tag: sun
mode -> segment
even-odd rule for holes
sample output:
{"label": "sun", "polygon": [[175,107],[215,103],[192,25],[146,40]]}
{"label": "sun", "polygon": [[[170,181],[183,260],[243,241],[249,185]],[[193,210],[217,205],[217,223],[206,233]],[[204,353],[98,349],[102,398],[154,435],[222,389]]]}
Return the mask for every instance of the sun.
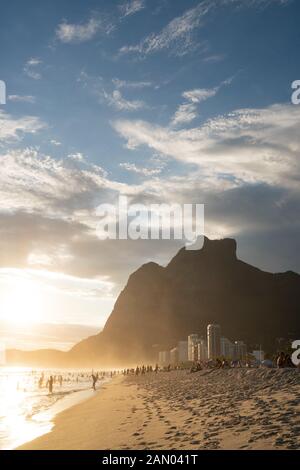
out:
{"label": "sun", "polygon": [[41,316],[41,311],[42,301],[39,286],[33,281],[25,279],[16,279],[13,285],[9,286],[1,299],[0,308],[0,318],[11,323],[24,325],[38,322]]}

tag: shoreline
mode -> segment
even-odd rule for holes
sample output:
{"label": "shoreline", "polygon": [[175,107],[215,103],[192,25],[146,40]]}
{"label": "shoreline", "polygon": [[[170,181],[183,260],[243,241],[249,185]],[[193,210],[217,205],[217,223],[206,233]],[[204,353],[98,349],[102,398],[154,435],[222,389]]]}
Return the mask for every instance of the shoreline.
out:
{"label": "shoreline", "polygon": [[54,420],[54,426],[51,432],[21,446],[18,450],[145,450],[240,449],[300,449],[300,424],[299,420],[300,408],[300,373],[295,370],[234,369],[190,374],[186,371],[163,372],[141,376],[117,377],[103,386],[97,395],[58,414]]}

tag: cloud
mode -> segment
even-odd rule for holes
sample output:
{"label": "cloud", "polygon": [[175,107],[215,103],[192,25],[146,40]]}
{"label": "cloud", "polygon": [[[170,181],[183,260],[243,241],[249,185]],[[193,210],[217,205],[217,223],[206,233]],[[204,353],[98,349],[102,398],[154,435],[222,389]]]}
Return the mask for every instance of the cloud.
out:
{"label": "cloud", "polygon": [[24,134],[33,134],[45,128],[46,124],[37,117],[33,116],[24,116],[20,118],[15,118],[1,110],[0,111],[0,143],[7,143],[12,141],[19,140],[23,137]]}
{"label": "cloud", "polygon": [[162,168],[157,168],[151,169],[142,167],[138,167],[134,164],[132,163],[128,163],[124,162],[126,163],[121,163],[120,166],[122,168],[129,172],[131,172],[142,175],[148,177],[148,176],[152,176],[160,174],[162,170]]}
{"label": "cloud", "polygon": [[103,78],[100,76],[95,77],[88,74],[84,71],[81,71],[78,82],[82,83],[84,88],[86,88],[97,97],[100,103],[106,103],[119,111],[136,111],[147,107],[146,103],[141,100],[131,100],[124,98],[121,89],[136,89],[148,86],[148,82],[130,82],[116,79],[112,79],[112,83],[117,88],[108,92],[105,86]]}
{"label": "cloud", "polygon": [[143,101],[139,100],[128,100],[124,98],[119,90],[114,90],[111,94],[104,91],[103,92],[103,96],[107,103],[111,106],[115,108],[120,111],[136,111],[142,109],[146,107],[146,105]]}
{"label": "cloud", "polygon": [[157,34],[153,33],[142,40],[139,44],[130,46],[123,46],[120,50],[120,54],[137,53],[143,56],[158,52],[164,49],[167,49],[175,55],[181,56],[186,54],[194,48],[192,34],[196,28],[200,26],[204,17],[211,9],[213,4],[205,0],[193,8],[188,10],[182,15],[175,18]]}
{"label": "cloud", "polygon": [[63,43],[70,44],[77,44],[88,41],[94,38],[98,33],[105,34],[109,34],[114,28],[113,24],[106,20],[105,18],[97,16],[92,16],[86,23],[78,24],[73,24],[66,21],[61,22],[56,30],[56,35],[57,39]]}
{"label": "cloud", "polygon": [[131,81],[121,80],[117,78],[113,78],[115,79],[112,79],[112,83],[114,84],[116,88],[121,89],[121,88],[134,89],[140,89],[153,86],[153,83],[150,81]]}
{"label": "cloud", "polygon": [[62,145],[61,142],[58,141],[54,139],[53,139],[49,141],[51,142],[50,143],[55,146],[61,146]]}
{"label": "cloud", "polygon": [[121,13],[121,17],[124,18],[132,15],[135,14],[140,11],[146,7],[146,3],[145,0],[131,0],[123,3],[119,5],[119,9]]}
{"label": "cloud", "polygon": [[40,65],[43,63],[39,58],[33,58],[35,57],[31,58],[26,62],[26,63],[23,69],[24,73],[30,78],[34,79],[35,80],[40,80],[42,77],[42,75],[40,71],[39,70]]}
{"label": "cloud", "polygon": [[42,211],[50,216],[65,218],[71,216],[80,220],[88,220],[90,214],[94,209],[96,197],[108,190],[109,183],[102,168],[96,165],[89,165],[85,163],[80,153],[58,160],[46,155],[41,154],[35,149],[28,148],[21,150],[12,150],[1,155],[0,194],[0,210],[12,210]]}
{"label": "cloud", "polygon": [[216,88],[206,89],[195,89],[184,92],[182,95],[185,99],[193,103],[199,103],[206,100],[211,97],[215,96],[218,91],[220,87],[214,87]]}
{"label": "cloud", "polygon": [[146,146],[166,156],[184,163],[196,164],[201,170],[203,177],[212,177],[218,180],[229,178],[234,182],[240,184],[262,183],[283,186],[297,191],[299,183],[298,179],[299,170],[298,153],[300,149],[300,139],[298,130],[300,119],[300,108],[292,105],[274,105],[267,108],[257,109],[242,109],[207,121],[200,127],[187,130],[177,130],[158,126],[142,121],[119,120],[115,122],[114,126],[118,133],[126,139],[128,148],[135,149],[141,146]]}
{"label": "cloud", "polygon": [[171,124],[176,127],[179,124],[186,124],[190,122],[196,118],[198,116],[197,109],[196,105],[192,103],[186,103],[180,105],[173,116]]}
{"label": "cloud", "polygon": [[200,103],[205,101],[210,98],[215,96],[222,87],[231,84],[233,78],[229,78],[221,83],[221,84],[213,88],[201,88],[190,90],[183,92],[182,96],[187,102],[180,105],[172,118],[171,125],[175,126],[188,123],[194,120],[198,116],[197,105]]}
{"label": "cloud", "polygon": [[200,44],[194,39],[194,34],[197,29],[204,25],[205,17],[212,11],[218,8],[230,6],[245,7],[267,6],[272,3],[276,3],[280,5],[285,5],[291,0],[203,0],[198,5],[193,8],[186,10],[182,15],[177,17],[172,20],[158,33],[152,33],[147,36],[137,44],[124,46],[119,50],[120,54],[138,54],[140,58],[159,52],[163,50],[168,50],[171,55],[179,56],[183,56],[199,48]]}
{"label": "cloud", "polygon": [[36,102],[36,98],[34,96],[30,95],[9,95],[8,98],[9,101],[20,103],[28,103],[33,104]]}

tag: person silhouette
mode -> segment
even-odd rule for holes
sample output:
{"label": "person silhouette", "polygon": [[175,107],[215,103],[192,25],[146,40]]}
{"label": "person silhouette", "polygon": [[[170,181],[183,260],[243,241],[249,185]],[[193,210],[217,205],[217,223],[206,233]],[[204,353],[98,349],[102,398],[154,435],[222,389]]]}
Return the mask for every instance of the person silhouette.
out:
{"label": "person silhouette", "polygon": [[48,384],[49,393],[51,393],[52,395],[53,391],[53,384],[54,380],[52,374],[49,379]]}

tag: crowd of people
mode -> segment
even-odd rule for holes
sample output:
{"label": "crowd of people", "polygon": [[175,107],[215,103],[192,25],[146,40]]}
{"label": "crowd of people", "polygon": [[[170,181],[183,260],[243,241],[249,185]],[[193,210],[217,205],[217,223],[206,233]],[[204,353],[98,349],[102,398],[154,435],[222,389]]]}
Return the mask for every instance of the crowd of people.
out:
{"label": "crowd of people", "polygon": [[64,376],[60,374],[56,375],[50,375],[47,379],[43,371],[37,381],[38,387],[40,389],[47,388],[50,395],[53,393],[54,385],[62,387],[63,383],[68,383],[73,382],[77,383],[81,382],[85,382],[91,379],[92,385],[93,390],[96,390],[96,386],[97,382],[104,379],[109,377],[111,378],[120,371],[115,370],[113,371],[106,371],[96,372],[92,371],[91,373],[85,372],[81,372],[77,373],[75,372],[71,372],[64,374]]}
{"label": "crowd of people", "polygon": [[122,373],[124,376],[129,375],[134,375],[138,376],[139,375],[143,375],[147,373],[152,373],[152,372],[156,373],[159,371],[159,367],[157,363],[155,367],[154,367],[151,365],[144,366],[146,365],[138,366],[135,367],[137,368],[130,368],[122,370]]}
{"label": "crowd of people", "polygon": [[[121,370],[95,372],[89,373],[85,372],[77,373],[68,373],[64,376],[60,375],[50,375],[46,380],[44,372],[42,372],[38,380],[38,388],[47,388],[51,395],[55,384],[62,388],[63,382],[75,381],[78,383],[79,381],[91,379],[93,390],[96,390],[97,382],[107,377],[113,378],[117,374],[121,373],[125,376],[132,375],[138,376],[150,373],[157,373],[162,371],[169,372],[172,370],[184,369],[188,368],[186,364],[177,365],[173,366],[170,364],[160,367],[157,363],[155,366],[149,365],[139,365],[133,368],[129,368]],[[284,352],[280,352],[272,359],[274,360],[268,359],[262,362],[256,361],[228,360],[225,358],[218,358],[214,360],[204,361],[200,361],[193,363],[190,369],[191,374],[205,369],[222,369],[246,367],[247,368],[265,366],[263,367],[292,368],[296,367],[293,363],[290,355]]]}
{"label": "crowd of people", "polygon": [[282,351],[275,357],[277,367],[280,368],[292,367],[296,367],[293,363],[290,355]]}
{"label": "crowd of people", "polygon": [[294,368],[296,367],[293,363],[289,354],[283,352],[279,352],[273,359],[267,359],[263,361],[237,360],[232,360],[230,361],[225,358],[218,358],[215,360],[205,361],[207,362],[201,361],[195,362],[190,369],[190,373],[200,371],[204,369],[218,369],[239,368],[244,367],[248,368],[259,367],[266,367],[271,368],[275,367],[280,368]]}

